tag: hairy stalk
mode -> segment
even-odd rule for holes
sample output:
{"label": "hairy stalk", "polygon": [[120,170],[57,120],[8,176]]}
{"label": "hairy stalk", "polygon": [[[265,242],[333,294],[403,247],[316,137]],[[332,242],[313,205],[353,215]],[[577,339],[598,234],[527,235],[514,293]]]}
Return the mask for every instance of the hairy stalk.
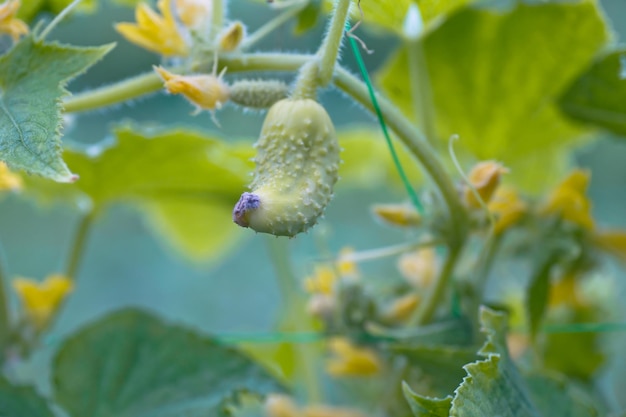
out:
{"label": "hairy stalk", "polygon": [[437,308],[441,303],[449,286],[452,275],[458,259],[462,251],[462,245],[449,246],[447,255],[443,265],[434,285],[430,289],[424,301],[419,306],[415,314],[409,322],[409,326],[428,324],[432,319]]}
{"label": "hairy stalk", "polygon": [[308,4],[304,1],[286,10],[263,25],[250,35],[244,39],[240,46],[241,51],[248,49],[255,44],[282,25],[290,20],[294,17]]}
{"label": "hairy stalk", "polygon": [[93,222],[95,215],[93,212],[84,216],[79,223],[71,246],[71,250],[65,271],[65,274],[70,280],[75,281],[86,246],[87,241]]}
{"label": "hairy stalk", "polygon": [[429,74],[423,44],[423,40],[415,39],[408,42],[408,47],[409,51],[408,55],[411,91],[411,95],[415,108],[418,124],[431,144],[436,147],[438,141],[438,137],[435,124],[435,115]]}
{"label": "hairy stalk", "polygon": [[66,18],[69,14],[82,0],[75,0],[66,7],[49,23],[37,37],[37,40],[43,41],[46,37],[62,20]]}
{"label": "hairy stalk", "polygon": [[[272,237],[267,237],[267,242],[270,258],[274,266],[283,301],[283,313],[279,317],[287,317],[294,321],[299,332],[311,330],[303,307],[305,302],[297,284],[297,280],[290,264],[288,254],[288,240]],[[317,360],[317,355],[315,351],[315,347],[308,343],[303,343],[296,347],[298,353],[299,367],[306,392],[307,398],[311,403],[319,403],[321,400],[321,393],[316,366]]]}
{"label": "hairy stalk", "polygon": [[211,39],[216,39],[223,27],[225,18],[226,10],[225,0],[211,0],[212,6],[211,36]]}
{"label": "hairy stalk", "polygon": [[6,290],[8,284],[5,272],[3,267],[4,265],[4,252],[0,243],[0,369],[3,359],[1,349],[8,340],[11,326],[9,303],[9,299]]}
{"label": "hairy stalk", "polygon": [[318,80],[319,86],[326,86],[331,82],[336,64],[338,55],[345,29],[345,24],[350,6],[352,0],[338,0],[330,22],[328,31],[318,52],[318,67],[319,65]]}

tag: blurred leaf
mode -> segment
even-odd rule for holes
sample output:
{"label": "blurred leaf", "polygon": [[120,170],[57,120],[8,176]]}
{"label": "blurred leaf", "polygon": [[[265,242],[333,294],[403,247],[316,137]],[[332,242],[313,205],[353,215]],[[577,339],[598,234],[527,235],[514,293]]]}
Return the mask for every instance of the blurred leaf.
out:
{"label": "blurred leaf", "polygon": [[24,386],[15,386],[8,382],[5,378],[0,376],[0,416],[13,417],[54,417],[54,415],[50,410],[45,400],[37,394],[33,388]]}
{"label": "blurred leaf", "polygon": [[[527,189],[538,190],[547,186],[546,177],[557,179],[551,170],[563,165],[564,150],[576,143],[582,132],[579,128],[562,116],[555,102],[562,92],[589,63],[596,52],[608,39],[606,25],[595,1],[585,0],[576,2],[526,4],[518,1],[508,10],[471,7],[454,14],[437,29],[424,38],[424,47],[432,88],[439,139],[446,144],[451,134],[459,134],[461,139],[457,146],[460,151],[468,150],[474,158],[499,160],[512,169],[512,180]],[[407,55],[410,47],[406,43],[384,67],[378,78],[384,92],[411,118],[415,114],[412,104]]]}
{"label": "blurred leaf", "polygon": [[626,136],[626,79],[624,66],[626,58],[626,49],[620,49],[603,56],[599,59],[569,87],[561,97],[559,101],[561,108],[566,114],[574,119],[609,130],[622,136]]}
{"label": "blurred leaf", "polygon": [[224,401],[238,391],[250,391],[263,394],[282,390],[279,384],[255,363],[233,350],[222,346],[211,339],[181,327],[167,324],[144,312],[132,309],[127,309],[112,314],[84,328],[65,341],[54,360],[53,369],[55,398],[72,416],[109,417],[151,416],[170,417],[185,415],[217,416]]}
{"label": "blurred leaf", "polygon": [[[21,6],[18,12],[18,17],[27,21],[29,21],[36,17],[38,13],[45,11],[57,14],[71,4],[73,0],[21,0]],[[82,0],[75,10],[86,13],[92,13],[96,11],[98,6],[98,0]]]}
{"label": "blurred leaf", "polygon": [[478,359],[475,349],[450,346],[400,346],[391,346],[391,352],[405,357],[410,370],[411,376],[405,377],[405,381],[413,386],[419,386],[424,395],[435,396],[447,395],[452,392],[462,381],[466,374],[463,366]]}
{"label": "blurred leaf", "polygon": [[[366,1],[361,1],[360,6],[363,12],[363,18],[367,28],[371,25],[388,30],[402,36],[404,35],[404,25],[410,5],[414,4],[418,6],[421,17],[424,31],[428,31],[433,29],[448,17],[446,16],[477,0],[370,0]],[[357,0],[353,0],[353,5],[351,9],[351,17],[354,22],[362,19],[361,14],[357,7]],[[325,11],[330,12],[334,4],[334,0],[325,0]]]}
{"label": "blurred leaf", "polygon": [[531,277],[527,290],[525,302],[531,338],[535,337],[547,310],[549,298],[551,272],[558,259],[556,254],[552,253],[544,256],[539,256],[539,261],[536,265]]}
{"label": "blurred leaf", "polygon": [[403,383],[402,390],[403,388],[404,395],[413,413],[417,417],[448,417],[450,411],[452,399],[451,396],[441,399],[426,397],[414,393],[406,383]]}
{"label": "blurred leaf", "polygon": [[315,27],[320,18],[321,10],[321,0],[310,0],[306,6],[299,12],[296,18],[296,24],[294,28],[294,35],[300,35]]}
{"label": "blurred leaf", "polygon": [[594,404],[588,393],[580,389],[569,383],[564,379],[555,375],[539,374],[525,375],[526,382],[529,388],[532,400],[536,404],[538,408],[544,411],[543,415],[548,415],[551,417],[594,417],[600,415],[596,409]]}
{"label": "blurred leaf", "polygon": [[252,165],[249,160],[253,153],[251,145],[227,145],[217,140],[190,131],[176,130],[150,134],[135,132],[128,127],[116,131],[117,142],[109,147],[92,146],[84,152],[66,151],[64,156],[68,163],[81,177],[76,183],[61,188],[33,178],[26,178],[25,191],[42,201],[70,199],[85,206],[98,210],[114,202],[132,203],[147,212],[157,231],[161,232],[184,255],[193,260],[203,260],[217,256],[233,247],[243,232],[231,222],[232,207],[247,186]]}
{"label": "blurred leaf", "polygon": [[35,41],[32,35],[24,38],[7,53],[0,58],[0,149],[0,159],[6,162],[13,168],[22,169],[61,182],[68,182],[76,179],[61,158],[60,135],[62,127],[60,98],[68,93],[64,88],[67,81],[83,72],[112,49],[112,45],[89,48],[80,48],[56,44],[45,44],[39,41]]}

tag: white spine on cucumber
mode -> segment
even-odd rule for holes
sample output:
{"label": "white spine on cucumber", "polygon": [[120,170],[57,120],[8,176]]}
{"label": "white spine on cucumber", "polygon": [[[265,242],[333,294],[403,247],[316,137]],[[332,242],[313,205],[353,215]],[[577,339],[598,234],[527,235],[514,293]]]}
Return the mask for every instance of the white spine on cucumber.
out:
{"label": "white spine on cucumber", "polygon": [[233,212],[233,220],[242,227],[249,227],[258,232],[273,234],[279,236],[292,236],[305,231],[316,224],[332,197],[334,185],[338,178],[338,170],[340,162],[339,149],[335,130],[331,120],[324,108],[313,99],[284,99],[273,105],[268,112],[257,144],[256,169],[250,192],[243,193]]}

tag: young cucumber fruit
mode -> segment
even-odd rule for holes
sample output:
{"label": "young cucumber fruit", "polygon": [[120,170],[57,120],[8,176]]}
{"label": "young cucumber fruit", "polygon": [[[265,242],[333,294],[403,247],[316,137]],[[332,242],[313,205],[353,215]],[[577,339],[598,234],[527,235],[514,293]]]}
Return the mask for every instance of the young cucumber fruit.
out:
{"label": "young cucumber fruit", "polygon": [[274,104],[270,109],[266,117],[257,144],[256,168],[250,192],[243,193],[233,212],[233,221],[242,227],[249,227],[258,232],[267,233],[279,236],[292,236],[305,231],[315,224],[332,197],[333,187],[337,180],[340,161],[340,152],[335,130],[330,117],[322,106],[312,99],[283,99]]}

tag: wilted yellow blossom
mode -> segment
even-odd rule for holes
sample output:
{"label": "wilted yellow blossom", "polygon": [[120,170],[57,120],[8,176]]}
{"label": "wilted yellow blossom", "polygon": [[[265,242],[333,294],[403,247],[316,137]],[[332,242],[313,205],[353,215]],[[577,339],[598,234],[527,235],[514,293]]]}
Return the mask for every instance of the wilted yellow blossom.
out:
{"label": "wilted yellow blossom", "polygon": [[372,207],[372,211],[376,217],[387,223],[394,226],[407,227],[414,227],[420,225],[421,221],[421,217],[412,205],[408,204],[377,204]]}
{"label": "wilted yellow blossom", "polygon": [[160,67],[153,67],[164,81],[164,85],[168,92],[175,94],[181,94],[191,103],[199,109],[211,110],[220,109],[224,103],[228,101],[229,95],[228,85],[221,80],[221,76],[217,77],[213,75],[190,75],[186,76],[174,74]]}
{"label": "wilted yellow blossom", "polygon": [[128,40],[146,49],[160,54],[166,56],[185,56],[188,52],[188,47],[179,30],[171,10],[170,0],[159,0],[157,6],[163,15],[160,15],[144,3],[140,3],[136,9],[136,24],[132,23],[119,23],[115,26],[116,30]]}
{"label": "wilted yellow blossom", "polygon": [[45,325],[55,312],[68,293],[72,291],[73,287],[71,280],[65,276],[59,274],[55,274],[47,277],[45,281],[39,282],[25,278],[16,278],[13,282],[13,286],[22,301],[26,315],[37,328],[41,328]]}
{"label": "wilted yellow blossom", "polygon": [[371,376],[377,374],[381,368],[381,363],[375,352],[369,349],[355,346],[346,338],[342,337],[337,337],[329,340],[329,348],[334,355],[334,358],[329,360],[326,368],[329,374],[337,377],[348,376]]}
{"label": "wilted yellow blossom", "polygon": [[14,41],[18,40],[20,36],[28,33],[29,29],[26,23],[16,17],[17,12],[21,4],[20,0],[10,0],[0,4],[0,33],[7,34],[11,36]]}
{"label": "wilted yellow blossom", "polygon": [[415,311],[420,301],[420,297],[417,294],[411,293],[393,300],[393,301],[386,312],[385,318],[393,322],[401,322],[405,321],[410,318]]}
{"label": "wilted yellow blossom", "polygon": [[265,413],[266,417],[364,417],[363,414],[357,411],[344,408],[333,407],[322,405],[312,405],[299,408],[294,401],[288,396],[281,394],[271,394],[267,396],[265,404]]}
{"label": "wilted yellow blossom", "polygon": [[[476,191],[484,203],[488,203],[501,182],[500,181],[502,175],[509,172],[502,164],[494,161],[485,161],[479,163],[473,167],[468,176],[469,183]],[[480,202],[472,189],[466,186],[465,193],[465,201],[468,206],[472,208],[478,208],[482,207]]]}
{"label": "wilted yellow blossom", "polygon": [[550,195],[546,203],[540,211],[544,214],[558,215],[563,219],[590,230],[595,226],[591,214],[591,203],[586,195],[586,191],[590,180],[590,172],[578,169],[570,174]]}
{"label": "wilted yellow blossom", "polygon": [[489,211],[494,214],[495,218],[494,232],[496,235],[500,234],[518,222],[524,215],[528,208],[527,204],[522,200],[517,192],[511,188],[499,188],[496,192],[488,206]]}
{"label": "wilted yellow blossom", "polygon": [[220,50],[227,52],[234,51],[239,45],[245,36],[245,28],[241,22],[237,21],[233,23],[222,32],[219,37],[219,46]]}
{"label": "wilted yellow blossom", "polygon": [[431,285],[437,272],[437,264],[435,250],[432,248],[422,248],[415,251],[404,254],[398,258],[397,266],[401,274],[409,284],[417,288],[425,288]]}
{"label": "wilted yellow blossom", "polygon": [[6,163],[0,161],[0,191],[10,191],[17,190],[21,189],[22,185],[22,178],[17,174],[10,171]]}
{"label": "wilted yellow blossom", "polygon": [[181,22],[187,27],[191,29],[197,29],[207,25],[211,21],[213,9],[213,0],[176,0],[176,8],[177,14]]}

